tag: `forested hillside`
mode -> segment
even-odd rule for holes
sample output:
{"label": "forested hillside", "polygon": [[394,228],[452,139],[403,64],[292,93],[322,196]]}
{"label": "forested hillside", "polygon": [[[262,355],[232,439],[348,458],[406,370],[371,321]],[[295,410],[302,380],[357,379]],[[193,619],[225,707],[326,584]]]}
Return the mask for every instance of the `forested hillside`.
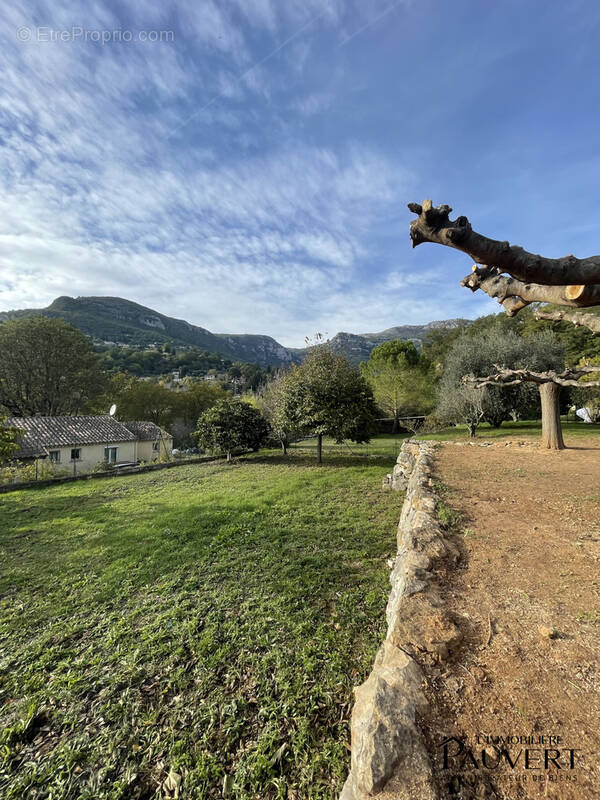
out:
{"label": "forested hillside", "polygon": [[[306,348],[286,348],[268,335],[234,334],[215,334],[202,327],[160,313],[154,310],[125,299],[113,297],[83,297],[73,298],[64,296],[58,298],[46,308],[0,312],[0,322],[9,319],[38,316],[64,319],[90,337],[97,343],[159,348],[166,343],[177,348],[193,347],[228,360],[256,363],[263,367],[299,363],[306,354]],[[467,324],[467,320],[454,319],[419,325],[409,325],[393,327],[378,333],[357,334],[344,332],[337,333],[331,340],[332,349],[347,356],[353,364],[366,360],[374,347],[384,342],[400,338],[420,343],[431,330],[444,330]],[[307,335],[314,333],[307,329]]]}

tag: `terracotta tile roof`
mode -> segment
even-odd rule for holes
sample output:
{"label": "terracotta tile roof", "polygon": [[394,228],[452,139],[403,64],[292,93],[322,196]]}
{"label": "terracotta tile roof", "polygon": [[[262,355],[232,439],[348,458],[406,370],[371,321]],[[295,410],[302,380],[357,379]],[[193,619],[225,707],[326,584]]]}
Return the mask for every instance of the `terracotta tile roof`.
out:
{"label": "terracotta tile roof", "polygon": [[153,422],[147,421],[123,421],[121,424],[127,428],[135,437],[138,441],[154,441],[161,438],[171,438],[171,436],[168,432],[163,430]]}
{"label": "terracotta tile roof", "polygon": [[19,450],[11,456],[16,459],[48,454],[48,450],[56,447],[134,441],[139,438],[121,423],[109,416],[58,416],[56,417],[12,417],[7,419],[6,425],[23,430],[23,434],[19,441]]}

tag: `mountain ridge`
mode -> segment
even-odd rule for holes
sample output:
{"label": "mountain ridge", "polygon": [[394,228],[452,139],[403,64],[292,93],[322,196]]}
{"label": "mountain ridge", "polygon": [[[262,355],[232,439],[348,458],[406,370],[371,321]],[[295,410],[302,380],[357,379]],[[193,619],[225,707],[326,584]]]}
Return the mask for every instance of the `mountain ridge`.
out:
{"label": "mountain ridge", "polygon": [[[300,363],[308,348],[291,348],[283,346],[272,337],[258,334],[217,334],[181,319],[171,317],[125,298],[93,296],[73,298],[61,295],[45,308],[16,310],[0,312],[0,321],[38,316],[64,319],[97,342],[139,346],[159,345],[168,342],[181,346],[194,346],[236,360],[259,363],[263,367]],[[385,341],[398,338],[411,340],[418,344],[429,330],[436,328],[452,328],[470,321],[459,319],[430,322],[424,325],[400,325],[375,333],[354,334],[349,332],[338,332],[329,342],[334,351],[343,353],[355,363],[367,359],[372,348]]]}

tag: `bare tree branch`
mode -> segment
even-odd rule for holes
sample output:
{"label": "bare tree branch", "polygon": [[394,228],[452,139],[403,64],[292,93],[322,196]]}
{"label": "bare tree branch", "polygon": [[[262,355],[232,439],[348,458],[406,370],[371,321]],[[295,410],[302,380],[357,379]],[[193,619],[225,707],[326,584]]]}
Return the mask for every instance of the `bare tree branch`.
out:
{"label": "bare tree branch", "polygon": [[452,210],[448,205],[433,206],[431,200],[425,200],[423,204],[409,203],[408,208],[418,216],[410,224],[410,234],[413,247],[425,242],[438,243],[467,253],[476,263],[493,266],[523,282],[555,286],[580,285],[600,285],[600,255],[579,259],[572,255],[557,259],[546,258],[526,251],[518,246],[488,238],[474,231],[466,217],[461,216],[452,222],[448,216]]}
{"label": "bare tree branch", "polygon": [[516,315],[518,311],[530,304],[521,298],[517,296],[512,297],[508,297],[500,302],[504,306],[507,316],[511,317]]}
{"label": "bare tree branch", "polygon": [[564,321],[569,322],[577,326],[582,326],[587,328],[596,333],[600,333],[600,316],[593,314],[584,314],[575,312],[551,311],[537,310],[534,313],[536,319],[555,321]]}
{"label": "bare tree branch", "polygon": [[537,384],[552,383],[562,386],[571,386],[600,387],[600,380],[579,383],[579,378],[589,374],[600,372],[600,366],[584,366],[567,369],[560,373],[550,370],[540,373],[524,369],[508,369],[494,364],[495,374],[486,377],[464,376],[463,381],[479,387],[490,385],[501,386],[507,386],[518,385],[524,382],[533,382]]}
{"label": "bare tree branch", "polygon": [[545,302],[579,308],[600,305],[600,285],[585,286],[581,285],[548,286],[523,282],[502,274],[498,268],[485,266],[478,267],[475,265],[472,272],[461,281],[461,285],[475,291],[480,289],[503,305],[508,315],[513,316],[522,308],[533,302]]}

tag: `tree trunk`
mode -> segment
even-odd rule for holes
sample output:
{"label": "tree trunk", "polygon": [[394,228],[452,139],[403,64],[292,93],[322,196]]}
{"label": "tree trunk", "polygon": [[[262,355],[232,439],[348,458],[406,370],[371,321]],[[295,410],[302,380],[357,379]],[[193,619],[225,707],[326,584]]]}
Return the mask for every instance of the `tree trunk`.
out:
{"label": "tree trunk", "polygon": [[227,452],[227,463],[231,463],[231,452],[229,449]]}
{"label": "tree trunk", "polygon": [[288,455],[287,454],[287,445],[286,441],[282,440],[281,443],[282,451],[284,456]]}
{"label": "tree trunk", "polygon": [[397,411],[394,416],[394,419],[392,429],[392,434],[396,434],[398,433],[399,425],[399,419]]}
{"label": "tree trunk", "polygon": [[477,425],[472,423],[468,423],[469,437],[474,439],[476,430]]}
{"label": "tree trunk", "polygon": [[322,464],[322,434],[318,434],[317,441],[317,462],[318,464]]}
{"label": "tree trunk", "polygon": [[541,444],[542,448],[557,450],[565,449],[561,428],[559,398],[560,394],[560,385],[549,381],[539,385],[539,391],[541,400],[542,420],[542,440]]}

